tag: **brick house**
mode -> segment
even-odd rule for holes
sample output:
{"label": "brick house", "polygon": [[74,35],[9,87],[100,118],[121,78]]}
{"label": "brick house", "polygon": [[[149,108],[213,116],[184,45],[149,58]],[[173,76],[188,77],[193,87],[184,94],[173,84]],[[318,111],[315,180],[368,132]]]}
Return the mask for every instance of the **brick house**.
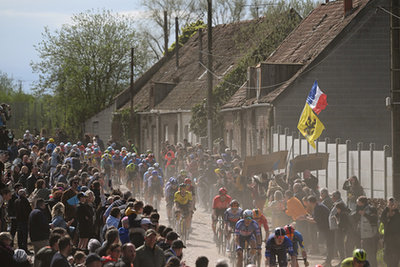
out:
{"label": "brick house", "polygon": [[352,146],[359,142],[366,144],[374,142],[378,148],[391,144],[391,120],[390,113],[385,104],[385,98],[390,96],[390,16],[385,12],[378,10],[378,6],[389,6],[389,0],[344,0],[324,3],[315,8],[264,62],[253,68],[249,68],[247,86],[242,87],[222,108],[225,121],[225,138],[229,147],[236,148],[242,156],[269,152],[270,127],[280,125],[297,132],[297,124],[308,94],[315,80],[318,80],[319,87],[327,95],[328,107],[318,115],[326,128],[320,138],[330,137],[330,139],[352,140]]}

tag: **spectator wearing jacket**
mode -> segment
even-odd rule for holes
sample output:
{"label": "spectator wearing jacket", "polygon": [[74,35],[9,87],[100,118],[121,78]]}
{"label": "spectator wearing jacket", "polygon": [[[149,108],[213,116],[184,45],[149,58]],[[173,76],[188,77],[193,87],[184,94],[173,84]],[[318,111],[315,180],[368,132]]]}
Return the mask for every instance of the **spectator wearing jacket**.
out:
{"label": "spectator wearing jacket", "polygon": [[159,267],[163,267],[166,263],[163,250],[156,245],[156,232],[152,229],[148,229],[145,234],[145,241],[143,245],[139,247],[136,251],[136,257],[134,261],[134,266]]}
{"label": "spectator wearing jacket", "polygon": [[378,220],[377,209],[369,204],[366,196],[360,196],[357,200],[357,214],[361,215],[359,223],[359,228],[361,236],[361,240],[362,246],[366,252],[368,256],[368,260],[372,266],[377,266],[377,260],[376,256],[378,248]]}
{"label": "spectator wearing jacket", "polygon": [[18,229],[18,247],[28,252],[27,242],[28,240],[28,223],[30,214],[32,210],[31,206],[27,198],[27,196],[26,189],[19,189],[18,194],[19,198],[15,200],[15,212]]}
{"label": "spectator wearing jacket", "polygon": [[30,238],[34,247],[35,255],[39,250],[39,249],[45,246],[49,245],[50,226],[49,226],[47,218],[44,211],[45,205],[45,201],[39,198],[36,202],[36,206],[34,210],[30,213],[28,222],[29,228],[29,232]]}
{"label": "spectator wearing jacket", "polygon": [[384,225],[384,239],[385,253],[384,258],[387,266],[398,266],[400,261],[400,253],[397,251],[400,246],[400,227],[399,229],[400,221],[400,213],[396,201],[392,196],[387,201],[387,205],[383,211],[380,218],[381,223]]}

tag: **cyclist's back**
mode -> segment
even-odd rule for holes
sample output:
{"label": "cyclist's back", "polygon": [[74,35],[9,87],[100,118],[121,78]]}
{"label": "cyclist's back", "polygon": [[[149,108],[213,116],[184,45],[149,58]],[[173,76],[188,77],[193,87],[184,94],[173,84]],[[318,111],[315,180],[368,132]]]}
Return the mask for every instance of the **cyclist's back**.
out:
{"label": "cyclist's back", "polygon": [[[355,266],[353,264],[353,257],[349,257],[347,258],[342,261],[340,266],[343,267],[351,267]],[[361,266],[365,267],[369,267],[370,265],[368,261],[365,261],[364,265]]]}

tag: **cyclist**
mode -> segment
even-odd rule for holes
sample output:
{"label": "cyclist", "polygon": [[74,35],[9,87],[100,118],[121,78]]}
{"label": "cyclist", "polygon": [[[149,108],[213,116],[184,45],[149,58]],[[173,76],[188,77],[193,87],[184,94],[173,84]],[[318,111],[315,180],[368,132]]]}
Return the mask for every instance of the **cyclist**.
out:
{"label": "cyclist", "polygon": [[218,219],[218,217],[224,218],[224,213],[229,206],[230,206],[231,198],[227,193],[227,189],[223,187],[222,186],[219,190],[219,195],[215,197],[214,197],[212,206],[213,210],[212,217],[212,228],[214,235],[214,242],[215,242],[217,238],[216,233],[216,226]]}
{"label": "cyclist", "polygon": [[[186,184],[182,183],[179,186],[179,190],[175,193],[174,198],[174,205],[176,217],[176,220],[179,221],[181,214],[185,216],[186,222],[186,229],[187,233],[189,232],[191,221],[191,217],[192,212],[191,208],[192,196],[190,192],[187,192],[186,188]],[[179,229],[179,227],[176,228]]]}
{"label": "cyclist", "polygon": [[268,222],[265,216],[262,214],[260,210],[256,208],[257,209],[253,209],[253,218],[258,224],[260,228],[261,237],[262,237],[262,233],[261,228],[262,226],[264,228],[266,235],[266,239],[269,235],[269,231]]}
{"label": "cyclist", "polygon": [[188,175],[186,170],[182,169],[177,177],[178,181],[180,184],[183,183],[184,183],[184,181],[187,177],[188,179]]}
{"label": "cyclist", "polygon": [[[286,236],[292,241],[293,249],[294,252],[297,258],[298,254],[299,248],[300,245],[301,252],[305,263],[307,263],[307,253],[304,246],[303,238],[301,233],[295,230],[295,228],[291,225],[287,225],[284,227],[286,234]],[[296,261],[296,267],[299,267],[297,260]]]}
{"label": "cyclist", "polygon": [[154,168],[153,167],[149,167],[145,173],[143,175],[143,180],[142,178],[143,183],[143,187],[145,203],[149,203],[149,179],[152,174],[152,173],[154,170]]}
{"label": "cyclist", "polygon": [[231,233],[234,233],[236,224],[242,217],[243,210],[240,207],[239,202],[235,199],[230,202],[230,206],[224,213],[224,217],[226,233],[227,241],[228,239],[227,246],[227,250],[229,250],[229,242],[231,235]]}
{"label": "cyclist", "polygon": [[243,219],[239,220],[236,224],[235,229],[236,238],[235,239],[237,250],[237,266],[240,267],[242,266],[243,258],[243,248],[246,248],[245,243],[253,249],[250,252],[251,255],[254,255],[255,253],[254,249],[256,248],[261,251],[261,240],[260,229],[257,222],[253,218],[253,211],[248,209],[243,212]]}
{"label": "cyclist", "polygon": [[147,159],[146,157],[146,162],[151,166],[153,166],[156,162],[154,155],[155,154],[148,154]]}
{"label": "cyclist", "polygon": [[[150,203],[152,203],[155,209],[159,209],[159,204],[161,200],[161,197],[163,197],[163,180],[161,176],[160,177],[158,171],[154,170],[153,170],[148,180],[149,191],[149,195]],[[156,198],[157,202],[157,204],[156,206],[154,202],[153,204],[153,199]]]}
{"label": "cyclist", "polygon": [[135,192],[136,190],[138,193],[138,176],[137,178],[138,172],[136,166],[134,163],[131,163],[127,165],[125,169],[126,180],[127,186],[130,190]]}
{"label": "cyclist", "polygon": [[293,246],[291,241],[286,235],[285,228],[279,227],[275,229],[274,234],[270,235],[267,240],[266,245],[266,250],[265,254],[266,260],[266,267],[271,266],[277,266],[276,257],[278,255],[278,262],[280,267],[287,267],[287,252],[291,257],[291,262],[296,262],[296,256],[293,250]]}
{"label": "cyclist", "polygon": [[154,169],[158,171],[159,175],[163,178],[164,178],[164,173],[162,169],[163,168],[161,168],[159,163],[154,163],[153,168],[154,166]]}
{"label": "cyclist", "polygon": [[174,202],[174,196],[175,194],[178,190],[178,182],[176,178],[172,177],[170,177],[168,182],[166,183],[165,188],[165,195],[167,214],[168,220],[170,225],[172,225],[172,209]]}
{"label": "cyclist", "polygon": [[113,164],[113,168],[116,174],[117,174],[117,178],[119,183],[122,184],[123,171],[123,161],[122,163],[123,158],[121,157],[120,152],[119,150],[115,150],[115,153],[112,157]]}
{"label": "cyclist", "polygon": [[184,181],[184,183],[185,183],[187,187],[186,186],[187,191],[191,193],[192,195],[192,210],[194,211],[196,210],[195,206],[196,202],[195,191],[196,191],[194,186],[193,186],[192,182],[190,178],[186,178]]}
{"label": "cyclist", "polygon": [[112,179],[111,175],[113,164],[112,160],[109,154],[108,153],[104,153],[101,160],[101,169],[105,172],[106,176],[108,189],[112,190]]}
{"label": "cyclist", "polygon": [[364,249],[355,249],[353,252],[353,257],[349,257],[343,260],[341,264],[341,267],[351,267],[349,266],[358,267],[369,267],[370,265],[367,259],[367,255]]}

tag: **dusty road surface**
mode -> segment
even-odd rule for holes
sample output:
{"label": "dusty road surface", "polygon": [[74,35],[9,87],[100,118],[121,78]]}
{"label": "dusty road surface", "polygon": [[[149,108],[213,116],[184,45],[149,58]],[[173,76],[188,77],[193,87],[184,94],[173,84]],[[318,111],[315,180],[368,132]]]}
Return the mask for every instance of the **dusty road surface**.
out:
{"label": "dusty road surface", "polygon": [[[209,260],[209,266],[211,267],[216,265],[217,260],[224,259],[230,264],[228,257],[218,253],[218,249],[213,241],[213,235],[211,227],[211,212],[206,212],[199,204],[194,214],[192,226],[194,231],[190,234],[189,239],[186,244],[187,248],[183,250],[184,255],[183,259],[189,267],[195,267],[195,261],[200,256],[206,256]],[[164,199],[162,201],[160,207],[160,218],[161,216],[160,224],[168,225]],[[323,263],[323,256],[321,255],[315,256],[309,255],[308,259],[310,267]],[[265,251],[265,242],[262,247],[262,262],[261,266],[265,266],[265,261],[264,257]],[[340,260],[336,259],[332,261],[332,266],[338,265]],[[300,267],[304,266],[303,260],[299,263]]]}

